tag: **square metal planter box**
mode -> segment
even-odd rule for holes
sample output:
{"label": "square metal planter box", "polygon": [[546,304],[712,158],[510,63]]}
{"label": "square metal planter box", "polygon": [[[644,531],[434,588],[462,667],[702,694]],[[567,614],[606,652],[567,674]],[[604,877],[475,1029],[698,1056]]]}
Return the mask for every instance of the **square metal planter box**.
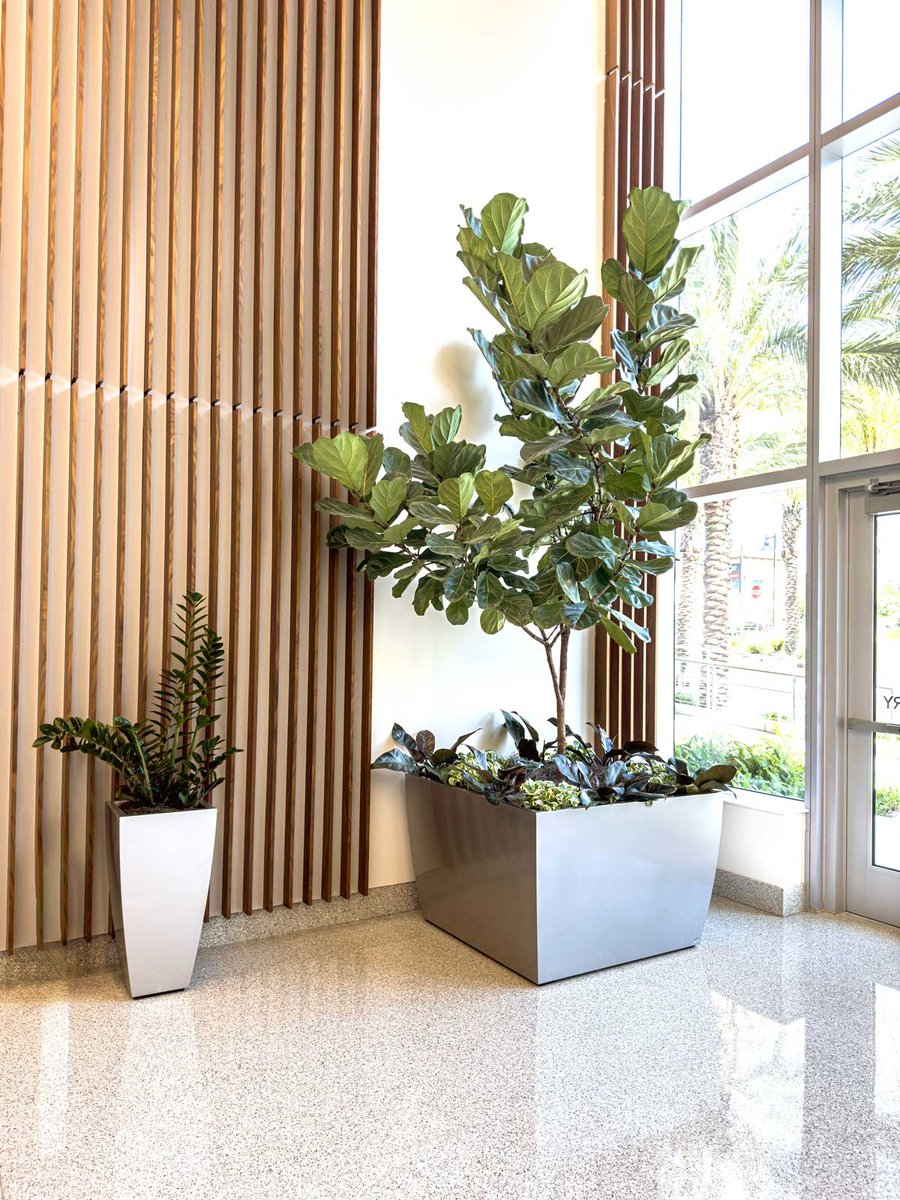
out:
{"label": "square metal planter box", "polygon": [[669,797],[650,806],[633,802],[583,809],[541,813],[508,805],[493,806],[478,794],[409,775],[406,780],[407,813],[420,906],[425,919],[533,982],[540,984],[696,945],[704,927],[714,881],[722,819],[723,793]]}
{"label": "square metal planter box", "polygon": [[108,865],[112,908],[119,957],[130,994],[134,998],[188,988],[191,981],[201,933],[215,845],[217,809],[209,807],[178,812],[124,814],[116,803],[108,801],[106,808]]}

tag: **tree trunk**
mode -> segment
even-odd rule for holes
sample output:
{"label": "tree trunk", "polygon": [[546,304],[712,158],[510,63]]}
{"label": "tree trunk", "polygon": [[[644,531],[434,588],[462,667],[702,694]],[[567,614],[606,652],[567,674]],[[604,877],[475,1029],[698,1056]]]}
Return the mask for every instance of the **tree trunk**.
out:
{"label": "tree trunk", "polygon": [[782,507],[782,557],[785,567],[784,602],[784,654],[794,656],[797,652],[801,622],[801,610],[799,590],[799,551],[798,540],[802,522],[802,509],[800,497],[793,493],[788,493]]}
{"label": "tree trunk", "polygon": [[566,745],[566,696],[569,640],[571,633],[571,629],[563,628],[559,635],[559,662],[558,667],[554,660],[552,645],[544,634],[543,638],[544,650],[553,686],[556,705],[557,737],[557,753],[564,753]]}

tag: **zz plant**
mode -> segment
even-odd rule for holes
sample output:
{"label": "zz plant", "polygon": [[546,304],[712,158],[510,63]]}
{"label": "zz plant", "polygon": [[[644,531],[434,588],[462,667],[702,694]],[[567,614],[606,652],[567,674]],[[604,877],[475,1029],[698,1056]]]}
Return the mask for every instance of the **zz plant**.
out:
{"label": "zz plant", "polygon": [[503,406],[499,431],[518,446],[512,463],[488,470],[485,447],[459,438],[462,416],[459,406],[430,415],[419,403],[406,403],[400,434],[410,449],[386,448],[381,433],[366,438],[350,432],[305,443],[294,451],[301,460],[346,488],[351,499],[321,498],[318,508],[338,520],[328,533],[329,546],[364,552],[361,567],[371,579],[393,575],[395,597],[411,591],[414,611],[442,610],[451,624],[464,624],[477,607],[483,631],[494,635],[508,623],[520,627],[544,652],[554,691],[558,754],[566,750],[566,684],[570,636],[596,626],[628,653],[649,633],[623,610],[652,603],[644,578],[671,569],[675,552],[660,535],[690,523],[698,508],[676,486],[705,440],[679,437],[682,416],[675,399],[697,381],[695,375],[679,373],[694,318],[673,306],[699,249],[680,247],[676,235],[682,206],[661,189],[632,190],[622,224],[628,262],[609,259],[602,266],[602,286],[627,318],[627,328],[612,331],[612,357],[602,354],[592,342],[610,310],[607,302],[587,292],[587,274],[562,262],[544,245],[523,240],[526,200],[504,193],[493,197],[478,216],[465,207],[457,254],[467,272],[464,282],[500,329],[491,336],[477,329],[469,331],[493,374]]}
{"label": "zz plant", "polygon": [[116,797],[129,809],[187,810],[207,804],[212,791],[223,781],[219,769],[238,750],[234,747],[223,748],[222,739],[213,732],[224,661],[223,641],[206,622],[205,601],[199,593],[187,593],[177,608],[171,655],[173,665],[162,672],[152,715],[136,723],[118,715],[110,724],[83,717],[60,717],[42,725],[33,747],[49,746],[64,753],[81,752],[110,765],[121,779]]}

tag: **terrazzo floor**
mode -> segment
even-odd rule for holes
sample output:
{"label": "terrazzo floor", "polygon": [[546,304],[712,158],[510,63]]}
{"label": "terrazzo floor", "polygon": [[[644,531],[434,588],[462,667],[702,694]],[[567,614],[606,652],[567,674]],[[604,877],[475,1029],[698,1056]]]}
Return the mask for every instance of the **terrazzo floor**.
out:
{"label": "terrazzo floor", "polygon": [[131,1002],[114,970],[105,969],[53,981],[34,968],[0,971],[0,1190],[4,1200],[143,1200],[151,1197],[244,1200],[378,1200],[383,1197],[644,1200],[889,1200],[900,1195],[900,931],[855,919],[805,915],[782,919],[716,900],[699,948],[537,988],[432,927],[415,912],[264,941],[204,949],[189,992]]}

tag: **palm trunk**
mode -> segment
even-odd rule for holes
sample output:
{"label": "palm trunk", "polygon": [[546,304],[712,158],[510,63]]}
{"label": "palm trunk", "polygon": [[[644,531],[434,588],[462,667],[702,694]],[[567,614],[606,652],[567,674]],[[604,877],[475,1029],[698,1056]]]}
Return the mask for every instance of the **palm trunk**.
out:
{"label": "palm trunk", "polygon": [[[730,500],[709,501],[705,507],[705,525],[706,535],[703,579],[704,593],[703,621],[704,625],[705,659],[711,663],[727,663],[731,639],[730,618],[731,568],[732,556],[732,520]],[[728,683],[726,670],[712,666],[710,674],[710,691],[708,702],[710,709],[720,708],[727,700]]]}
{"label": "palm trunk", "polygon": [[[727,663],[731,639],[730,606],[732,555],[732,526],[731,499],[708,501],[704,507],[705,543],[703,563],[703,590],[704,658],[711,663]],[[739,438],[739,412],[727,389],[720,394],[707,393],[701,397],[700,430],[711,434],[711,441],[704,446],[701,456],[701,481],[733,478],[737,471]],[[727,703],[728,691],[727,670],[713,665],[710,669],[708,694],[704,700],[713,711]]]}
{"label": "palm trunk", "polygon": [[801,612],[799,586],[799,549],[798,542],[802,521],[802,511],[800,497],[790,494],[782,508],[782,557],[785,567],[784,602],[784,627],[785,631],[784,654],[792,656],[797,652],[801,622]]}
{"label": "palm trunk", "polygon": [[678,601],[675,628],[675,658],[681,660],[676,684],[688,674],[685,660],[697,656],[695,641],[696,612],[695,608],[698,574],[701,558],[700,531],[701,531],[700,516],[683,530],[680,539],[678,568],[679,576]]}

